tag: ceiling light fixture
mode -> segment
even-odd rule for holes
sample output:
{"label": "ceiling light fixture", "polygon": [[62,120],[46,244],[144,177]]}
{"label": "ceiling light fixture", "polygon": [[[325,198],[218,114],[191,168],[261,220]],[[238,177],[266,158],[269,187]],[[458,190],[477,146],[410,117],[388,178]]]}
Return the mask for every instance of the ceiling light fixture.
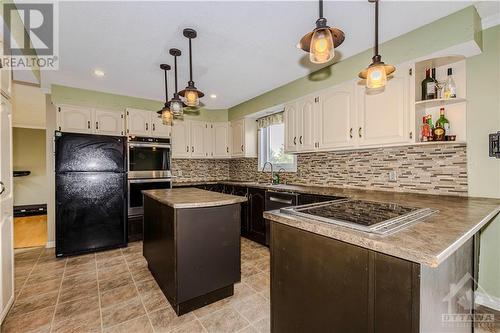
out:
{"label": "ceiling light fixture", "polygon": [[366,69],[359,73],[359,77],[366,80],[366,85],[367,89],[382,89],[386,85],[387,81],[387,77],[391,74],[396,70],[395,66],[382,62],[381,57],[378,52],[379,52],[378,35],[378,23],[379,11],[378,7],[379,3],[379,0],[367,0],[371,3],[375,3],[375,38],[374,55],[372,58],[372,62]]}
{"label": "ceiling light fixture", "polygon": [[164,72],[165,92],[165,103],[163,108],[159,111],[156,112],[161,115],[163,124],[166,125],[172,125],[173,115],[169,107],[168,98],[168,90],[167,77],[167,73],[171,68],[171,66],[167,64],[161,64],[160,67]]}
{"label": "ceiling light fixture", "polygon": [[183,90],[179,92],[180,96],[184,97],[185,104],[190,107],[195,107],[199,106],[199,99],[203,97],[204,93],[200,91],[196,88],[193,80],[192,57],[192,39],[197,38],[197,33],[194,29],[186,28],[183,32],[184,37],[188,38],[189,42],[189,59],[190,79],[188,82],[188,86]]}
{"label": "ceiling light fixture", "polygon": [[178,49],[173,48],[169,50],[170,55],[174,56],[174,64],[175,90],[173,96],[173,97],[169,102],[168,104],[169,108],[175,117],[181,117],[183,116],[183,112],[184,104],[180,98],[179,97],[178,91],[177,72],[177,57],[181,55],[181,51]]}
{"label": "ceiling light fixture", "polygon": [[299,48],[309,53],[310,62],[320,64],[325,63],[334,58],[334,49],[340,45],[341,45],[345,38],[344,32],[337,28],[330,28],[327,24],[327,20],[323,16],[323,0],[319,0],[319,17],[316,23],[316,28],[312,31],[303,36],[297,46]]}
{"label": "ceiling light fixture", "polygon": [[210,98],[214,99],[218,97],[217,96],[216,94],[210,94]]}
{"label": "ceiling light fixture", "polygon": [[104,71],[97,69],[96,68],[93,72],[94,75],[98,77],[102,77],[106,75],[105,74]]}

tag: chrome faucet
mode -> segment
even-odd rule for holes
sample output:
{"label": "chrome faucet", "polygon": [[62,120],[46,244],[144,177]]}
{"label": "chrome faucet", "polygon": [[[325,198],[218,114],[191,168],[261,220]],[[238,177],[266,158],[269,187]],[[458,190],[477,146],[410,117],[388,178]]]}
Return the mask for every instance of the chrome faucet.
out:
{"label": "chrome faucet", "polygon": [[263,166],[262,171],[263,172],[265,171],[265,167],[269,164],[271,168],[271,182],[269,183],[274,184],[274,177],[273,164],[271,162],[267,161],[268,162],[265,162]]}
{"label": "chrome faucet", "polygon": [[[281,182],[282,177],[280,176],[280,172],[285,172],[287,171],[283,168],[280,168],[277,173],[278,175],[278,182],[279,182],[283,183],[284,182]],[[284,183],[285,185],[286,183],[286,182]]]}

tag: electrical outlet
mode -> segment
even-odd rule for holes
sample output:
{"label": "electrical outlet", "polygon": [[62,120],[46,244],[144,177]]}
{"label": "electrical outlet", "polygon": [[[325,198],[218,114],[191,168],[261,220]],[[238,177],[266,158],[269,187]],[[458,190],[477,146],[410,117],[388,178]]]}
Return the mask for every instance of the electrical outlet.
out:
{"label": "electrical outlet", "polygon": [[393,170],[389,172],[389,181],[393,182],[397,181],[397,175],[396,171]]}
{"label": "electrical outlet", "polygon": [[182,170],[178,170],[177,173],[178,176],[181,177],[182,177],[183,173]]}

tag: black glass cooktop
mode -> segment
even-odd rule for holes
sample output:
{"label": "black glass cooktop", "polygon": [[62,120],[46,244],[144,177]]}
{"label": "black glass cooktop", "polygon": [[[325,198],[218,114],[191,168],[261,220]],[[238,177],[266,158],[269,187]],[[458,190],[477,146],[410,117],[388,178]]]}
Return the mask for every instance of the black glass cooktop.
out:
{"label": "black glass cooktop", "polygon": [[338,200],[340,201],[309,207],[297,208],[296,211],[301,213],[308,214],[328,219],[331,219],[353,223],[366,226],[369,226],[420,210],[417,208],[407,207],[392,203],[385,203],[357,200]]}

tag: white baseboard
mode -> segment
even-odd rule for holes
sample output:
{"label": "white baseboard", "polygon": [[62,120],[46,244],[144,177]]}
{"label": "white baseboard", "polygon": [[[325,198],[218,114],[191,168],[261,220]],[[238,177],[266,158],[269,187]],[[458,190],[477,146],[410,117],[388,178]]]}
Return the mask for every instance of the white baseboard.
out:
{"label": "white baseboard", "polygon": [[55,241],[48,241],[46,245],[46,248],[54,248],[55,246]]}
{"label": "white baseboard", "polygon": [[474,292],[475,296],[475,303],[495,310],[500,312],[500,298],[485,294],[485,293],[477,291]]}

